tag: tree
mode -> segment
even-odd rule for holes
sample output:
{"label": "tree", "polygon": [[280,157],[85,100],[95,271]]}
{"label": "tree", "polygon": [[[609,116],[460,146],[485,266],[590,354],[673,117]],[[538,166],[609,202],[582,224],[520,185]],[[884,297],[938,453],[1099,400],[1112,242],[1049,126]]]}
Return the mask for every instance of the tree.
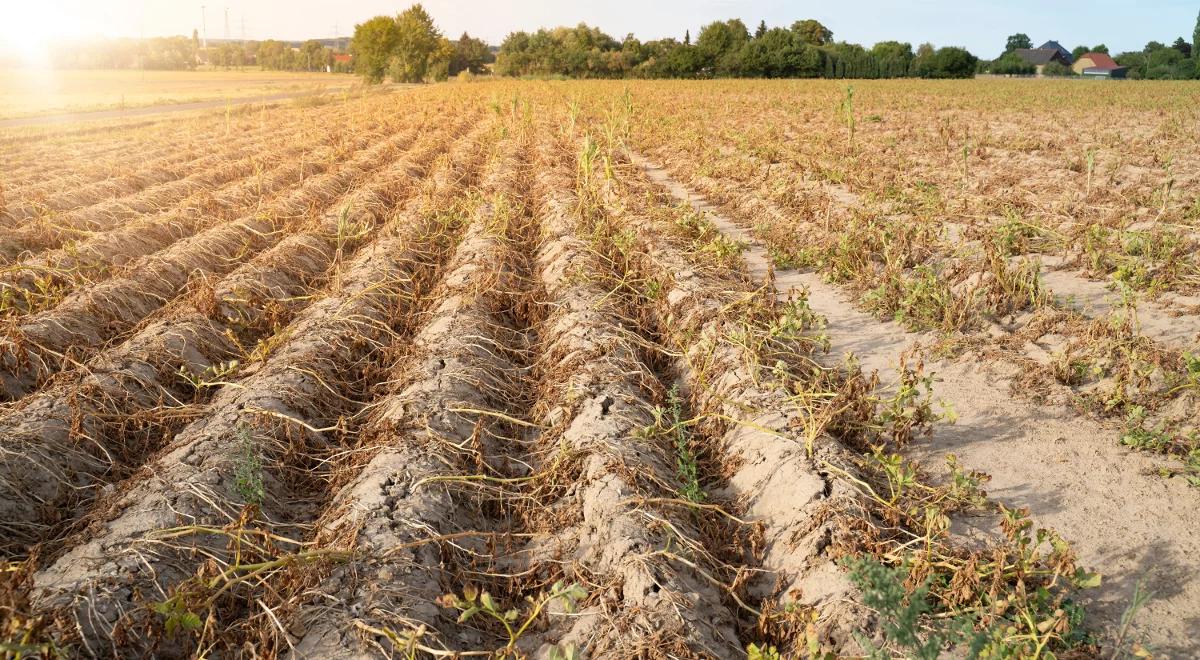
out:
{"label": "tree", "polygon": [[474,74],[480,74],[486,72],[486,65],[494,59],[486,43],[479,39],[471,37],[468,33],[464,32],[460,38],[453,45],[454,52],[451,58],[448,71],[449,75],[456,75],[462,71],[468,71]]}
{"label": "tree", "polygon": [[792,31],[780,28],[773,28],[764,32],[762,36],[744,44],[736,61],[740,67],[734,72],[738,75],[753,77],[799,77],[806,78],[815,77],[821,73],[821,55],[820,51],[801,42],[798,36]]}
{"label": "tree", "polygon": [[1086,53],[1090,52],[1090,48],[1086,46],[1076,46],[1072,51],[1072,61],[1077,60]]}
{"label": "tree", "polygon": [[1072,68],[1057,61],[1052,61],[1043,66],[1042,75],[1049,77],[1069,77],[1077,75]]}
{"label": "tree", "polygon": [[283,69],[283,65],[284,51],[288,52],[280,41],[273,40],[266,40],[259,43],[256,54],[256,59],[261,69]]}
{"label": "tree", "polygon": [[915,56],[911,44],[906,42],[886,41],[875,44],[869,53],[876,63],[878,76],[882,78],[895,78],[908,76]]}
{"label": "tree", "polygon": [[1200,14],[1198,14],[1196,27],[1194,28],[1193,39],[1193,48],[1192,52],[1194,57],[1194,64],[1195,64],[1193,73],[1195,77],[1200,77]]}
{"label": "tree", "polygon": [[813,19],[807,19],[805,20],[797,21],[791,26],[791,30],[798,35],[804,44],[816,46],[824,46],[833,42],[833,32],[818,21]]}
{"label": "tree", "polygon": [[918,77],[927,77],[932,70],[934,56],[936,51],[933,45],[927,42],[919,45],[912,63],[911,68],[910,75]]}
{"label": "tree", "polygon": [[1131,79],[1144,79],[1146,76],[1146,65],[1147,57],[1145,53],[1141,51],[1135,52],[1126,52],[1118,54],[1114,59],[1119,65],[1128,68],[1127,77]]}
{"label": "tree", "polygon": [[223,43],[217,47],[215,58],[210,58],[210,63],[228,69],[234,66],[240,66],[242,62],[242,49],[239,45],[232,43]]}
{"label": "tree", "polygon": [[761,39],[766,33],[768,28],[765,22],[765,20],[761,20],[755,32],[754,37],[756,39]]}
{"label": "tree", "polygon": [[678,78],[694,78],[703,66],[703,59],[696,46],[685,43],[681,46],[672,49],[667,53],[665,67],[667,75]]}
{"label": "tree", "polygon": [[1162,49],[1166,48],[1166,45],[1160,42],[1156,41],[1151,41],[1147,43],[1142,52],[1147,55]]}
{"label": "tree", "polygon": [[[627,39],[624,45],[598,29],[582,24],[572,28],[561,27],[550,30],[542,29],[532,34],[521,32],[510,34],[501,45],[495,70],[502,75],[562,75],[578,77],[613,77],[624,76],[638,62],[639,50],[635,40]],[[661,65],[655,62],[656,71],[662,71]],[[627,45],[630,53],[624,52]]]}
{"label": "tree", "polygon": [[129,61],[138,63],[143,69],[160,70],[173,70],[194,69],[196,65],[196,60],[191,40],[182,36],[152,38],[136,43],[134,49],[135,55],[130,55]]}
{"label": "tree", "polygon": [[965,49],[956,47],[945,47],[935,51],[927,62],[923,77],[934,78],[969,78],[974,75],[978,59]]}
{"label": "tree", "polygon": [[325,68],[327,58],[325,54],[325,48],[318,40],[308,40],[302,44],[300,49],[301,61],[305,71],[312,71],[321,70]]}
{"label": "tree", "polygon": [[419,2],[403,12],[395,18],[396,28],[396,40],[388,66],[389,74],[395,82],[415,83],[424,81],[436,56],[443,46],[441,33],[436,28],[431,17]]}
{"label": "tree", "polygon": [[1034,46],[1029,36],[1024,33],[1018,33],[1008,37],[1006,43],[1005,54],[1011,53],[1019,49],[1030,49]]}
{"label": "tree", "polygon": [[1181,70],[1186,59],[1181,52],[1173,48],[1163,48],[1147,55],[1145,66],[1145,78],[1150,79],[1157,79],[1164,80],[1192,77],[1186,72]]}
{"label": "tree", "polygon": [[296,54],[291,48],[281,44],[281,51],[274,67],[279,70],[295,70],[297,67],[297,59]]}
{"label": "tree", "polygon": [[1095,46],[1091,49],[1091,53],[1092,52],[1107,54],[1109,53],[1109,48],[1104,44],[1100,44]]}
{"label": "tree", "polygon": [[455,43],[444,37],[439,37],[434,51],[430,54],[423,80],[430,81],[444,81],[448,78],[450,65],[456,51]]}
{"label": "tree", "polygon": [[1032,75],[1036,73],[1037,67],[1027,62],[1014,52],[1008,52],[990,64],[987,68],[990,73],[998,75]]}
{"label": "tree", "polygon": [[400,41],[399,28],[395,20],[385,16],[378,16],[356,26],[349,48],[355,64],[356,71],[370,83],[375,84],[382,82],[387,72],[390,60]]}
{"label": "tree", "polygon": [[1172,48],[1182,53],[1185,58],[1191,57],[1192,53],[1192,45],[1181,37],[1180,37],[1172,44]]}
{"label": "tree", "polygon": [[714,22],[703,27],[696,40],[696,46],[704,62],[704,66],[722,74],[730,73],[736,66],[732,61],[745,43],[750,40],[750,35],[744,23],[737,18],[722,22]]}
{"label": "tree", "polygon": [[910,43],[894,41],[884,41],[875,44],[869,53],[874,56],[881,59],[888,59],[890,58],[911,60],[914,56],[913,48]]}

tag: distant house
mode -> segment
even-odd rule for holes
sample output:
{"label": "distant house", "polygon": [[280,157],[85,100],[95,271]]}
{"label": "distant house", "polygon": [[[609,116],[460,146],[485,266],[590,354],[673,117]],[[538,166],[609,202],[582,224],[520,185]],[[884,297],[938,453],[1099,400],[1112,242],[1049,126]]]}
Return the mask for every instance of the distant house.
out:
{"label": "distant house", "polygon": [[1036,72],[1039,77],[1043,74],[1044,67],[1051,62],[1057,62],[1065,66],[1071,66],[1071,54],[1064,49],[1055,42],[1048,42],[1058,48],[1016,49],[1015,54],[1025,62],[1036,67]]}
{"label": "distant house", "polygon": [[1062,46],[1059,42],[1051,40],[1040,46],[1037,50],[1056,50],[1068,66],[1073,63],[1073,57],[1071,53]]}
{"label": "distant house", "polygon": [[1109,55],[1102,53],[1090,52],[1080,56],[1072,67],[1075,72],[1083,77],[1102,78],[1112,78],[1117,79],[1126,77],[1127,68],[1118,65]]}
{"label": "distant house", "polygon": [[326,72],[332,72],[336,71],[341,72],[348,72],[352,70],[352,55],[348,53],[332,53],[332,63],[326,66]]}

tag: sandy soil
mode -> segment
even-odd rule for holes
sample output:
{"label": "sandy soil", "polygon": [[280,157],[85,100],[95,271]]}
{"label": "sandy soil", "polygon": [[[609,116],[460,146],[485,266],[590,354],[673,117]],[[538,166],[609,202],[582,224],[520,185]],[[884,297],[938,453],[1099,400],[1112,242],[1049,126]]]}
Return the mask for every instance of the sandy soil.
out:
{"label": "sandy soil", "polygon": [[[1013,396],[1009,387],[1015,371],[1003,364],[984,364],[969,353],[956,361],[926,361],[926,369],[939,376],[934,395],[954,408],[958,416],[955,424],[937,426],[932,438],[914,445],[909,453],[931,471],[940,471],[948,454],[955,454],[964,466],[991,474],[990,496],[1010,507],[1028,507],[1039,525],[1055,529],[1073,544],[1083,564],[1105,576],[1101,588],[1080,595],[1093,617],[1088,625],[1107,634],[1113,634],[1139,580],[1155,595],[1134,622],[1134,630],[1158,651],[1185,658],[1200,651],[1200,641],[1192,634],[1200,624],[1200,583],[1194,579],[1200,562],[1200,513],[1194,505],[1195,493],[1184,482],[1146,473],[1157,465],[1153,459],[1119,446],[1116,431],[1064,408],[1038,406]],[[810,306],[828,319],[827,331],[832,341],[831,363],[839,362],[844,354],[853,353],[867,371],[878,370],[884,382],[893,380],[901,357],[929,338],[856,310],[851,298],[812,273],[776,271],[775,286],[783,293],[794,287],[807,289]],[[638,159],[651,177],[707,214],[724,233],[747,244],[746,259],[752,273],[761,277],[769,271],[766,250],[749,233],[647,160]]]}

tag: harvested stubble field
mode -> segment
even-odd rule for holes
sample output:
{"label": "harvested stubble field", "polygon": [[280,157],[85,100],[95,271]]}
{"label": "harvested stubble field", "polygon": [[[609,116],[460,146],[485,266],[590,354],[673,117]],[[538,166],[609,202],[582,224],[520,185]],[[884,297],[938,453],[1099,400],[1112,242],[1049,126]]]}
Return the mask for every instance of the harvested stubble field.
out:
{"label": "harvested stubble field", "polygon": [[276,94],[301,92],[323,88],[341,88],[353,86],[355,79],[345,74],[248,70],[164,71],[126,70],[63,70],[36,68],[6,68],[0,74],[0,120],[61,113],[80,113],[109,110],[125,110],[165,104],[253,99]]}
{"label": "harvested stubble field", "polygon": [[1199,651],[1200,444],[1194,424],[1200,390],[1200,274],[1194,257],[1200,222],[1196,98],[1189,86],[971,81],[840,84],[819,82],[499,83],[436,86],[302,107],[1,135],[0,352],[0,648],[7,656],[196,657],[937,657],[939,651],[1000,657],[1190,656]]}

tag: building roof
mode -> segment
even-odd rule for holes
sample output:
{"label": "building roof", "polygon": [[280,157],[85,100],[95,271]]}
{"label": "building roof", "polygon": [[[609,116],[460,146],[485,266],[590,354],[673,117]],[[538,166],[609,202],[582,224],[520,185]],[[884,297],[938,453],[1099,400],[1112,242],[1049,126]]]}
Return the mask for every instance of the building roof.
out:
{"label": "building roof", "polygon": [[342,63],[346,63],[351,61],[353,57],[349,54],[337,53],[333,56],[335,62]]}
{"label": "building roof", "polygon": [[1071,63],[1073,58],[1070,51],[1069,51],[1058,42],[1051,39],[1037,49],[1040,50],[1054,50],[1059,52],[1069,64]]}
{"label": "building roof", "polygon": [[1047,64],[1057,58],[1061,58],[1061,54],[1056,49],[1016,49],[1014,52],[1023,60],[1029,64],[1038,66]]}
{"label": "building roof", "polygon": [[1123,68],[1112,59],[1108,54],[1092,52],[1090,52],[1080,56],[1079,61],[1086,59],[1091,60],[1092,65],[1086,69],[1094,69],[1113,70]]}

